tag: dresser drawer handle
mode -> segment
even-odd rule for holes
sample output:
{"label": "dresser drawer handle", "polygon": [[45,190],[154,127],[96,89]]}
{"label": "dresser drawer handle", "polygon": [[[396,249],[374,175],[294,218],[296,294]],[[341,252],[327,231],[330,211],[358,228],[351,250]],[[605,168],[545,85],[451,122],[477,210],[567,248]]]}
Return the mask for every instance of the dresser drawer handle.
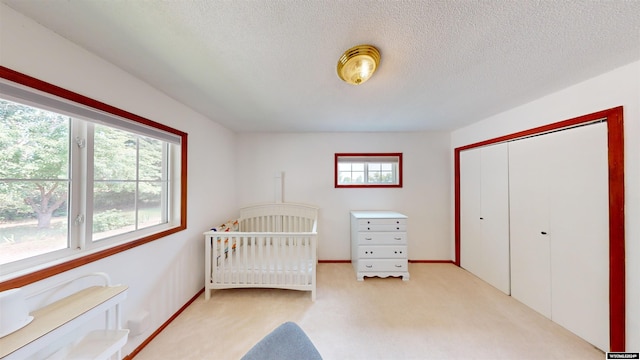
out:
{"label": "dresser drawer handle", "polygon": [[400,268],[403,266],[401,265],[395,265],[396,268]]}
{"label": "dresser drawer handle", "polygon": [[374,267],[371,265],[365,265],[365,267],[370,268]]}
{"label": "dresser drawer handle", "polygon": [[402,240],[402,237],[394,237],[395,240]]}
{"label": "dresser drawer handle", "polygon": [[373,239],[370,237],[366,237],[363,239],[368,240],[369,240],[369,241]]}

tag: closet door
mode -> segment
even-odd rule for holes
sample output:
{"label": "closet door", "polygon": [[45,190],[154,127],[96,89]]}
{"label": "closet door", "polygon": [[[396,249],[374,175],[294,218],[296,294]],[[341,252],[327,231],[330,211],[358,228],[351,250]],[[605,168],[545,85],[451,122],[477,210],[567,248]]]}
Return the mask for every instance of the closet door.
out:
{"label": "closet door", "polygon": [[551,276],[549,228],[548,190],[549,172],[548,160],[553,154],[549,152],[549,143],[553,140],[545,136],[538,136],[509,143],[509,179],[510,225],[511,295],[518,300],[547,317],[551,319]]}
{"label": "closet door", "polygon": [[509,227],[508,159],[508,145],[505,143],[482,148],[481,165],[482,169],[481,176],[481,214],[482,238],[484,265],[482,278],[506,294],[510,294]]}
{"label": "closet door", "polygon": [[599,123],[556,133],[557,140],[553,145],[550,167],[553,180],[550,185],[549,209],[550,225],[549,231],[551,251],[551,268],[552,320],[558,323],[604,351],[609,351],[609,260],[607,128],[605,123]]}
{"label": "closet door", "polygon": [[606,123],[589,125],[512,142],[509,147],[511,266],[512,296],[605,351],[609,349],[608,267],[608,197],[607,142]]}
{"label": "closet door", "polygon": [[509,261],[509,225],[508,202],[508,148],[505,143],[460,152],[460,163],[461,235],[461,266],[485,281],[507,294],[510,294]]}
{"label": "closet door", "polygon": [[480,218],[481,216],[481,189],[480,185],[481,171],[481,153],[480,149],[465,150],[460,153],[460,262],[460,266],[478,277],[482,270],[482,258],[479,256],[482,250],[482,230]]}

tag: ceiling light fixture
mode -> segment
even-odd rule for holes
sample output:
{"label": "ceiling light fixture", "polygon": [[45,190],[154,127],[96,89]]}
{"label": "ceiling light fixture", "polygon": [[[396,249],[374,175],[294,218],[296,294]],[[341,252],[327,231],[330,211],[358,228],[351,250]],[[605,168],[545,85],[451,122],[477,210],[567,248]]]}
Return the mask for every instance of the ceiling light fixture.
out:
{"label": "ceiling light fixture", "polygon": [[380,59],[380,53],[373,45],[358,45],[347,50],[340,58],[337,65],[337,72],[339,77],[346,82],[353,85],[359,85],[367,81],[373,74],[379,65]]}

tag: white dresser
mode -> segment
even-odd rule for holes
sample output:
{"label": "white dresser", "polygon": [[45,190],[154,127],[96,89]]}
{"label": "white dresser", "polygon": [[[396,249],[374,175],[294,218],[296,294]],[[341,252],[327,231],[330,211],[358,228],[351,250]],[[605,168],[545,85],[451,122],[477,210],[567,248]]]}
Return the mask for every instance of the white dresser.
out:
{"label": "white dresser", "polygon": [[402,277],[405,281],[409,280],[407,248],[407,235],[406,231],[407,221],[407,216],[393,211],[351,211],[351,260],[355,270],[358,281],[363,281],[365,276],[392,277]]}

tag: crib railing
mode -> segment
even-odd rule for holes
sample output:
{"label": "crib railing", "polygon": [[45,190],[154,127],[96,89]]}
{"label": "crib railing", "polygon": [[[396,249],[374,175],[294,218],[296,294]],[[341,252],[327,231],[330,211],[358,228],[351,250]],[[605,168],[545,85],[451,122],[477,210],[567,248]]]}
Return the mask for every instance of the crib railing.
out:
{"label": "crib railing", "polygon": [[266,215],[264,216],[257,216],[240,220],[239,225],[240,231],[247,232],[259,232],[263,231],[272,232],[280,232],[284,231],[291,232],[314,232],[316,231],[315,227],[316,223],[315,219],[306,218],[293,215]]}
{"label": "crib railing", "polygon": [[205,233],[205,299],[209,299],[211,289],[239,288],[276,288],[311,291],[313,300],[315,300],[316,281],[317,245],[317,228],[318,208],[309,205],[290,203],[277,203],[250,206],[240,209],[239,232],[222,232],[210,231]]}
{"label": "crib railing", "polygon": [[318,213],[318,208],[304,204],[284,203],[279,204],[268,204],[256,205],[240,209],[239,230],[243,232],[317,232],[316,228]]}
{"label": "crib railing", "polygon": [[205,275],[206,279],[205,300],[210,297],[210,289],[215,289],[251,287],[276,288],[311,291],[315,300],[317,232],[226,232],[222,233],[208,232],[206,238]]}

